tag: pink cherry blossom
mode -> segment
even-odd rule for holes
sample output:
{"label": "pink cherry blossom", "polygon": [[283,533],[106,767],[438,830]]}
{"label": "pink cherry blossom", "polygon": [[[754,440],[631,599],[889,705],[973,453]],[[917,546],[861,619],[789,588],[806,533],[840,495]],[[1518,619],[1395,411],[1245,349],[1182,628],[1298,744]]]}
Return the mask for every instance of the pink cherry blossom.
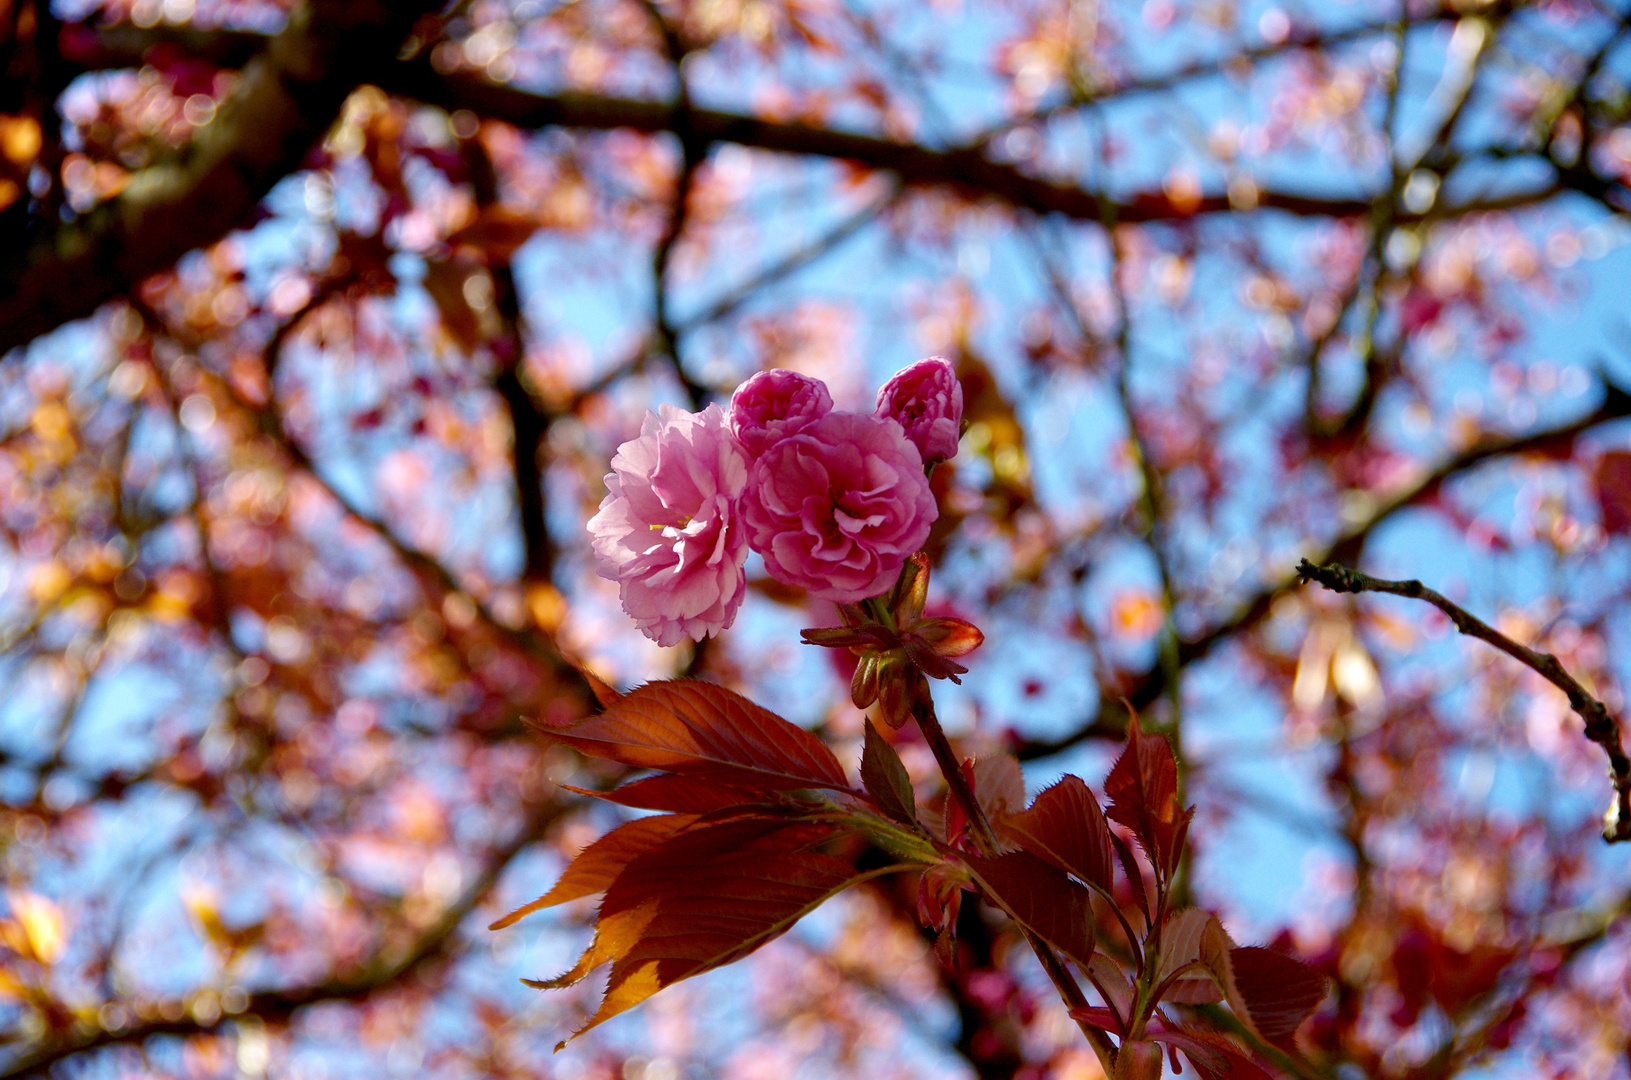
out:
{"label": "pink cherry blossom", "polygon": [[764,559],[768,571],[776,580],[805,588],[813,597],[849,604],[885,592],[893,585],[905,560],[920,548],[939,513],[918,452],[897,422],[859,414],[834,411],[770,447],[755,463],[741,504],[750,544]]}
{"label": "pink cherry blossom", "polygon": [[725,414],[717,404],[695,414],[664,404],[656,415],[647,413],[640,437],[622,444],[611,462],[612,472],[606,475],[607,494],[588,524],[600,576],[619,582],[622,605],[641,631],[664,647],[677,644],[685,636],[697,641],[730,626],[744,597],[747,536],[736,506],[747,479],[749,460],[727,426]]}
{"label": "pink cherry blossom", "polygon": [[732,397],[730,413],[731,428],[750,456],[756,458],[775,443],[798,432],[832,411],[833,401],[823,381],[784,369],[773,369],[755,374],[739,386]]}
{"label": "pink cherry blossom", "polygon": [[956,455],[963,409],[963,392],[951,362],[943,357],[929,357],[901,370],[881,389],[877,401],[876,416],[897,420],[905,430],[907,436],[919,450],[925,462],[944,460]]}

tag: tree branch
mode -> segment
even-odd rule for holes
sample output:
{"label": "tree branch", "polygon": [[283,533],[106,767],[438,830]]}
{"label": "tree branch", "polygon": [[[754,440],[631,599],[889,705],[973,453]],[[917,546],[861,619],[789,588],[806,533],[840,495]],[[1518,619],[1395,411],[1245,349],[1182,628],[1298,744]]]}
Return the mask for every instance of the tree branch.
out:
{"label": "tree branch", "polygon": [[438,8],[437,0],[308,0],[291,13],[287,25],[246,68],[236,89],[188,146],[135,176],[125,192],[72,222],[48,224],[30,243],[0,246],[0,354],[73,319],[84,317],[149,275],[170,267],[181,255],[249,222],[259,201],[279,179],[296,169],[315,140],[330,126],[348,93],[363,80],[376,78],[393,61],[417,18]]}
{"label": "tree branch", "polygon": [[1631,840],[1631,759],[1623,749],[1619,722],[1601,701],[1591,696],[1552,654],[1538,652],[1512,640],[1418,580],[1394,581],[1375,578],[1336,564],[1317,566],[1304,559],[1297,568],[1298,582],[1315,581],[1331,591],[1342,593],[1378,592],[1424,600],[1445,613],[1462,634],[1482,640],[1524,664],[1565,693],[1572,708],[1584,719],[1586,737],[1601,747],[1608,759],[1616,797],[1604,817],[1603,838],[1610,843]]}
{"label": "tree branch", "polygon": [[[917,674],[912,714],[948,786],[948,797],[960,807],[970,826],[971,834],[983,858],[997,858],[1002,852],[997,837],[938,720],[927,681],[921,674]],[[1018,926],[1069,1010],[1085,1009],[1088,1003],[1078,983],[1050,944],[1024,924]],[[1078,1019],[1078,1026],[1108,1073],[1113,1070],[1115,1051],[1101,1031]]]}
{"label": "tree branch", "polygon": [[[544,486],[548,432],[555,417],[541,407],[525,380],[525,348],[522,310],[511,259],[489,254],[487,269],[493,288],[492,306],[497,316],[498,332],[489,342],[499,366],[493,385],[505,404],[512,427],[512,468],[524,549],[523,580],[529,586],[551,584],[556,553],[548,528]],[[461,149],[468,167],[479,212],[484,213],[499,202],[499,178],[479,132],[473,137],[461,140]]]}
{"label": "tree branch", "polygon": [[[84,216],[50,230],[0,263],[0,351],[10,350],[75,318],[82,318],[149,275],[166,269],[187,251],[205,245],[249,221],[259,200],[277,180],[297,168],[307,149],[332,121],[347,93],[362,81],[453,111],[462,109],[528,129],[550,126],[675,132],[682,126],[672,103],[577,94],[535,95],[470,73],[437,74],[426,59],[387,64],[388,52],[401,42],[413,12],[386,17],[377,0],[310,0],[244,73],[239,88],[188,148],[136,176],[125,192]],[[701,143],[727,142],[762,150],[853,161],[897,176],[904,186],[948,186],[1037,213],[1095,222],[1102,220],[1101,197],[1078,186],[1045,180],[988,157],[978,144],[938,151],[923,145],[740,114],[691,108],[689,137]],[[1242,212],[1224,192],[1177,200],[1160,191],[1134,193],[1110,205],[1118,222],[1182,221],[1202,215]],[[1276,190],[1257,191],[1254,207],[1303,217],[1350,218],[1369,214],[1374,197],[1329,198]],[[1434,209],[1434,219],[1520,208],[1547,200],[1571,185],[1556,182]],[[1596,196],[1605,200],[1620,188],[1604,183]],[[414,12],[430,9],[430,0],[413,0]]]}
{"label": "tree branch", "polygon": [[[696,138],[710,142],[725,142],[768,151],[848,160],[897,175],[906,186],[952,186],[1026,210],[1097,223],[1102,220],[1100,196],[1081,187],[1043,179],[987,157],[977,144],[939,151],[919,144],[695,107],[688,113]],[[570,93],[537,95],[466,72],[440,76],[424,61],[392,67],[383,89],[452,110],[464,109],[526,129],[552,126],[654,132],[675,130],[676,108],[668,103]],[[1195,200],[1175,200],[1161,191],[1138,193],[1111,204],[1120,223],[1183,220],[1199,215],[1240,212],[1225,192],[1204,195]],[[1266,189],[1257,193],[1257,207],[1305,217],[1357,217],[1370,213],[1374,197],[1330,198]],[[1550,198],[1559,188],[1547,186],[1438,209],[1435,217],[1514,208]],[[1417,221],[1421,215],[1401,215],[1400,221]]]}
{"label": "tree branch", "polygon": [[188,56],[224,68],[235,69],[243,67],[265,48],[270,39],[267,35],[248,31],[209,27],[159,25],[145,29],[128,24],[100,27],[77,24],[63,27],[60,49],[65,58],[84,70],[104,70],[141,67],[148,61],[151,50],[159,46],[172,46]]}

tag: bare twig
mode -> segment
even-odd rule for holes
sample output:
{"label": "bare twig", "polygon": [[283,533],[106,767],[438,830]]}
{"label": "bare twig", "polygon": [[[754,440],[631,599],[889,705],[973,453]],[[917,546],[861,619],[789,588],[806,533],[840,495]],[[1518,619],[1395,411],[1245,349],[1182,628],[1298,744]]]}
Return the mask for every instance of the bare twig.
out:
{"label": "bare twig", "polygon": [[768,286],[792,274],[827,254],[900,200],[902,190],[892,185],[885,194],[863,206],[822,234],[752,276],[704,308],[680,321],[675,327],[676,333],[683,334],[728,317]]}
{"label": "bare twig", "polygon": [[[1281,42],[1236,50],[1224,56],[1189,63],[1160,74],[1137,76],[1091,88],[1072,85],[1069,99],[1042,107],[1034,112],[1000,122],[982,136],[982,142],[988,142],[1018,126],[1045,121],[1086,107],[1134,94],[1163,92],[1199,79],[1214,77],[1289,55],[1321,51],[1379,36],[1394,29],[1399,20],[1391,18],[1358,24],[1345,29],[1328,31],[1299,28]],[[1460,20],[1466,10],[1446,2],[1426,11],[1417,11],[1403,24],[1407,29]],[[1483,14],[1490,18],[1507,13],[1519,5],[1513,0],[1505,0],[1484,9]]]}
{"label": "bare twig", "polygon": [[[1318,562],[1352,558],[1374,531],[1402,511],[1432,498],[1448,482],[1490,461],[1532,453],[1548,453],[1567,446],[1584,433],[1606,423],[1631,415],[1631,395],[1613,384],[1606,384],[1604,400],[1596,410],[1571,422],[1518,437],[1489,435],[1430,469],[1416,483],[1394,494],[1368,517],[1341,532],[1315,557]],[[1124,739],[1125,727],[1118,714],[1123,698],[1142,710],[1165,692],[1165,672],[1157,665],[1128,686],[1112,687],[1102,693],[1097,718],[1059,740],[1021,742],[1013,748],[1022,761],[1049,756],[1089,739]],[[1257,625],[1269,613],[1275,599],[1298,586],[1299,580],[1294,570],[1244,599],[1233,612],[1199,635],[1183,639],[1178,647],[1182,667],[1209,656],[1213,649]]]}
{"label": "bare twig", "polygon": [[665,227],[654,250],[652,259],[654,344],[668,356],[695,409],[702,407],[708,390],[686,372],[680,351],[681,330],[674,324],[669,308],[668,276],[674,251],[686,228],[690,200],[698,170],[709,154],[713,139],[699,133],[686,79],[684,62],[691,48],[680,29],[668,19],[654,0],[641,1],[660,36],[666,56],[672,66],[676,87],[672,105],[670,129],[680,142],[681,162],[675,178],[672,201]]}
{"label": "bare twig", "polygon": [[1620,724],[1603,703],[1589,694],[1552,654],[1537,652],[1510,639],[1418,580],[1394,581],[1375,578],[1336,564],[1317,566],[1304,559],[1298,564],[1298,581],[1315,581],[1330,590],[1341,593],[1377,592],[1424,600],[1445,613],[1462,634],[1482,640],[1524,664],[1565,693],[1572,708],[1584,719],[1586,737],[1600,746],[1606,754],[1615,791],[1614,801],[1604,816],[1603,838],[1610,843],[1631,840],[1631,759],[1622,748]]}

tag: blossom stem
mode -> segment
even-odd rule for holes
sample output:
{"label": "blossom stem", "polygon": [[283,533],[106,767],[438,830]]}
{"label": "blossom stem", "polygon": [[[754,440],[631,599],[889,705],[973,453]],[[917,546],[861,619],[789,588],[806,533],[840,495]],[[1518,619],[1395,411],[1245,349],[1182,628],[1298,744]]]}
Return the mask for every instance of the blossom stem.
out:
{"label": "blossom stem", "polygon": [[995,834],[961,768],[959,761],[938,721],[927,682],[920,673],[917,677],[912,713],[944,776],[952,797],[962,810],[970,825],[976,845],[983,856],[994,859],[1001,853]]}
{"label": "blossom stem", "polygon": [[[993,859],[1001,854],[995,833],[964,774],[960,764],[938,720],[927,681],[919,673],[912,711],[948,785],[951,798],[959,805],[968,821],[976,845],[983,856]],[[1051,945],[1022,924],[1020,929],[1068,1008],[1072,1010],[1086,1009],[1089,1005],[1078,983]],[[1078,1025],[1099,1059],[1106,1074],[1111,1076],[1116,1051],[1105,1035],[1085,1021],[1078,1019]]]}

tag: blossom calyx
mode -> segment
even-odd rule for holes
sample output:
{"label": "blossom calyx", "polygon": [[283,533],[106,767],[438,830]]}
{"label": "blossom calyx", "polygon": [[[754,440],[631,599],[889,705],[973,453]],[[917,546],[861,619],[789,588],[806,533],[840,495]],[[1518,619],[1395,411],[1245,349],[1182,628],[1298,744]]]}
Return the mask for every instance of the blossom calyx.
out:
{"label": "blossom calyx", "polygon": [[948,617],[922,617],[929,579],[927,554],[920,551],[907,560],[890,594],[859,604],[838,604],[844,626],[801,630],[805,643],[851,650],[858,658],[851,686],[852,702],[863,710],[878,702],[880,717],[893,727],[900,727],[910,715],[924,676],[960,682],[959,676],[968,670],[954,659],[966,655],[984,641],[982,631],[965,620]]}

